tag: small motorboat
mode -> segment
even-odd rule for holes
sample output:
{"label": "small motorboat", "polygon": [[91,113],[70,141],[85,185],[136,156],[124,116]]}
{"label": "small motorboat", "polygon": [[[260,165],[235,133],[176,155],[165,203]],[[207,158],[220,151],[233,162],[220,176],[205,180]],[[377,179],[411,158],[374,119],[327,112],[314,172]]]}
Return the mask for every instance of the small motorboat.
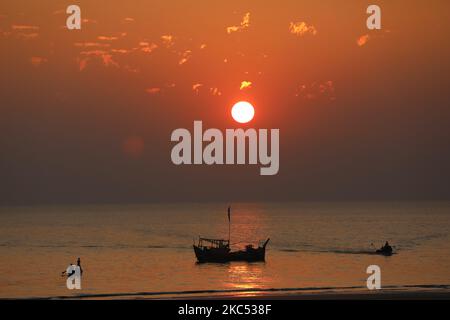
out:
{"label": "small motorboat", "polygon": [[386,244],[379,249],[376,250],[375,253],[381,255],[387,256],[391,256],[393,253],[393,249],[386,241]]}

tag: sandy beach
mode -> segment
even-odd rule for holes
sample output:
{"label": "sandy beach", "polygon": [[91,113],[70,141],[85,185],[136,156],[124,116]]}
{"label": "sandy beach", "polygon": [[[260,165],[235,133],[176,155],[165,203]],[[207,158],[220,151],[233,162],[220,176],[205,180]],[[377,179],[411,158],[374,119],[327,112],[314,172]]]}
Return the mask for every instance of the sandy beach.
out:
{"label": "sandy beach", "polygon": [[350,289],[322,289],[318,290],[310,289],[301,289],[287,288],[260,290],[256,289],[252,290],[233,290],[225,291],[215,290],[195,291],[173,292],[138,292],[108,293],[67,295],[43,297],[34,297],[22,298],[25,300],[33,299],[44,300],[150,300],[450,300],[450,286],[445,285],[432,287],[424,286],[419,286],[408,288],[388,288],[377,290],[369,290],[361,288]]}
{"label": "sandy beach", "polygon": [[346,292],[342,293],[332,292],[310,293],[294,293],[278,294],[256,295],[234,296],[206,297],[196,297],[199,299],[246,299],[269,300],[450,300],[450,290],[413,291],[380,290],[382,291],[364,292]]}

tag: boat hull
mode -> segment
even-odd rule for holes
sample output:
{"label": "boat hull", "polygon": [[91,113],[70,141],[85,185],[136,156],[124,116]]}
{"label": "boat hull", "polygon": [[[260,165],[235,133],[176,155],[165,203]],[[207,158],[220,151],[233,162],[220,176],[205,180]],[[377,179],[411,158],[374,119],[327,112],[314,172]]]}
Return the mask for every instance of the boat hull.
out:
{"label": "boat hull", "polygon": [[375,254],[386,256],[391,256],[393,253],[393,251],[391,250],[376,250]]}
{"label": "boat hull", "polygon": [[193,244],[194,251],[198,262],[203,263],[207,262],[224,263],[234,261],[259,262],[265,261],[265,249],[267,244],[269,240],[267,240],[263,246],[256,248],[247,248],[246,250],[236,251],[232,252],[228,247],[219,248],[215,248],[199,247]]}

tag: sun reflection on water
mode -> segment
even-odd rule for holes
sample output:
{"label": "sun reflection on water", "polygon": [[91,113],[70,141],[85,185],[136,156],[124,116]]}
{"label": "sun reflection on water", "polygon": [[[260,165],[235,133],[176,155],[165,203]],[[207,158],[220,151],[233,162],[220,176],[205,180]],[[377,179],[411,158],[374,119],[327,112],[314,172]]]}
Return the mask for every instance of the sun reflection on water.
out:
{"label": "sun reflection on water", "polygon": [[264,263],[245,263],[231,263],[228,268],[228,278],[225,284],[227,288],[234,289],[257,289],[264,288],[266,283],[270,283],[270,279],[267,278],[264,271],[265,267]]}

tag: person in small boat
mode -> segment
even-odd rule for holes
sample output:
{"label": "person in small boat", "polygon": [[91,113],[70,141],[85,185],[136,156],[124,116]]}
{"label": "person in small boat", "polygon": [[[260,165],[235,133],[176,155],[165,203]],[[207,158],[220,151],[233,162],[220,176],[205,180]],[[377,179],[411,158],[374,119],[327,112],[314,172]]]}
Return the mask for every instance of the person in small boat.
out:
{"label": "person in small boat", "polygon": [[389,244],[387,240],[385,244],[385,245],[381,247],[380,251],[385,252],[392,252],[392,248]]}

